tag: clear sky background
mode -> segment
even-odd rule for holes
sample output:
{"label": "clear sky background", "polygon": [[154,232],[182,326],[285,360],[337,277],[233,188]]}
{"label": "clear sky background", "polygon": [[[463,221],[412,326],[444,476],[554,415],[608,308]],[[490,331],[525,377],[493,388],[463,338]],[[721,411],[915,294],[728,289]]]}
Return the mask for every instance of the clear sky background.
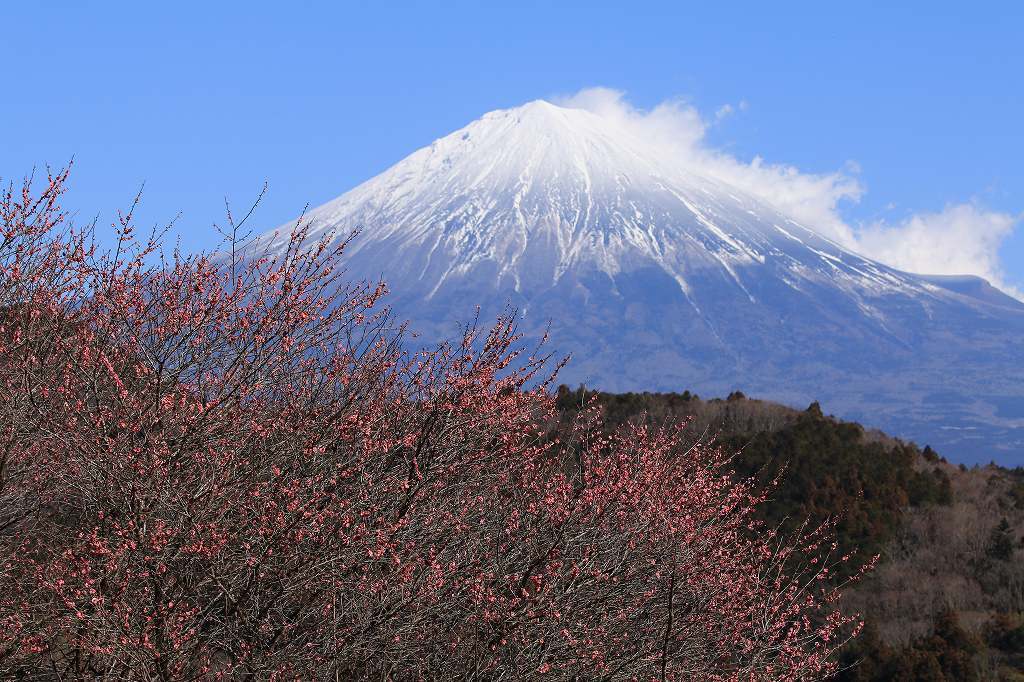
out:
{"label": "clear sky background", "polygon": [[253,226],[270,229],[295,216],[308,203],[315,205],[339,195],[416,149],[492,110],[599,86],[624,92],[630,107],[644,112],[669,99],[696,108],[706,125],[702,146],[745,163],[757,157],[814,175],[838,173],[857,182],[859,199],[839,196],[836,211],[850,228],[882,235],[875,251],[909,267],[916,248],[933,249],[924,264],[947,253],[970,252],[980,274],[998,274],[1004,286],[1024,289],[1024,130],[1024,3],[778,3],[633,2],[614,3],[287,3],[17,3],[0,9],[0,55],[4,68],[0,116],[0,177],[17,180],[34,166],[77,161],[68,205],[82,221],[98,215],[103,228],[145,181],[142,224],[163,223],[180,214],[176,231],[186,249],[208,248],[216,242],[210,224],[222,216],[225,194],[238,206],[254,198],[265,180],[271,188]]}

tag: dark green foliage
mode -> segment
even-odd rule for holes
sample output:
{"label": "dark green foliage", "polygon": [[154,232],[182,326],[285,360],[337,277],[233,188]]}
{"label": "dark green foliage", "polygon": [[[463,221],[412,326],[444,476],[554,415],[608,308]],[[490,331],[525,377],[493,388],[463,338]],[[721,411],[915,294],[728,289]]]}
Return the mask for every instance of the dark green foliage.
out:
{"label": "dark green foliage", "polygon": [[[1009,495],[1017,509],[1024,509],[1024,481],[1018,481],[1010,491]],[[1019,469],[1012,472],[1016,475]],[[1024,477],[1024,474],[1021,474],[1020,477]]]}
{"label": "dark green foliage", "polygon": [[822,418],[823,414],[820,405],[818,401],[813,401],[809,406],[805,412],[815,418]]}
{"label": "dark green foliage", "polygon": [[615,426],[643,416],[648,422],[662,423],[670,419],[680,419],[690,415],[694,404],[700,402],[699,397],[685,390],[682,394],[632,393],[617,394],[601,393],[581,387],[574,390],[563,385],[558,388],[556,401],[559,410],[568,417],[575,415],[593,399],[598,398],[607,422],[610,426]]}
{"label": "dark green foliage", "polygon": [[1004,652],[1024,656],[1024,621],[1019,617],[1014,617],[1008,614],[998,614],[988,624],[985,629],[985,639],[992,646]]}
{"label": "dark green foliage", "polygon": [[951,498],[950,482],[942,470],[920,470],[915,467],[919,453],[915,447],[901,443],[893,445],[865,440],[862,427],[824,417],[816,402],[790,424],[774,432],[736,435],[724,439],[726,445],[741,451],[735,462],[739,474],[756,476],[767,484],[785,470],[771,501],[764,507],[765,519],[771,523],[797,523],[808,517],[813,523],[837,516],[841,518],[837,530],[840,547],[856,547],[866,556],[877,554],[899,526],[902,510],[909,505],[948,504]]}
{"label": "dark green foliage", "polygon": [[986,547],[986,554],[991,558],[1002,561],[1007,561],[1011,559],[1013,555],[1015,547],[1014,539],[1011,532],[1011,528],[1006,518],[1003,518],[991,531],[988,539],[988,543]]}
{"label": "dark green foliage", "polygon": [[982,650],[982,642],[963,628],[956,613],[951,610],[943,610],[936,617],[931,634],[899,649],[886,645],[872,626],[868,626],[862,635],[845,653],[843,660],[846,668],[839,676],[840,680],[851,682],[972,682],[980,680],[976,658]]}
{"label": "dark green foliage", "polygon": [[[1005,680],[1024,680],[1024,619],[1020,616],[1015,616],[1008,614],[996,614],[985,627],[984,635],[986,643],[999,654],[1003,664],[1001,668]],[[1013,677],[1015,671],[1019,677]]]}

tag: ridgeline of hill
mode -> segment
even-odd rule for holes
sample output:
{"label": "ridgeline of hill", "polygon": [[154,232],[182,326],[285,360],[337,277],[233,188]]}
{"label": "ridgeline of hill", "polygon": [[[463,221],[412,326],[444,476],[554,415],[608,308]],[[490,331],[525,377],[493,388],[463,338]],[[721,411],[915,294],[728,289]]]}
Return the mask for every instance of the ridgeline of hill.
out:
{"label": "ridgeline of hill", "polygon": [[816,402],[803,411],[733,393],[725,399],[703,400],[690,392],[612,394],[561,386],[557,403],[565,421],[595,400],[610,426],[637,419],[655,424],[688,418],[693,438],[713,436],[736,453],[736,473],[768,482],[784,474],[761,513],[766,522],[788,526],[805,520],[816,522],[840,514],[836,537],[842,548],[858,548],[861,558],[880,555],[877,567],[845,595],[846,604],[863,613],[866,631],[847,652],[841,679],[854,681],[1024,680],[1024,469],[1008,469],[992,465],[970,468],[951,464],[927,446],[923,448],[824,414]]}

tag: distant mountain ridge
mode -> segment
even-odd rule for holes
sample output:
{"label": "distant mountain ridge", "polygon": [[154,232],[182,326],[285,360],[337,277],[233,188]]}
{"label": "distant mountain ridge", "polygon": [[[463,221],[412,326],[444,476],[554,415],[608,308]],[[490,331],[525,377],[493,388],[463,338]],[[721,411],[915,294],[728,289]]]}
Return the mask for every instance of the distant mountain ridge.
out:
{"label": "distant mountain ridge", "polygon": [[980,277],[972,275],[951,276],[947,275],[917,275],[918,278],[935,285],[992,304],[1006,307],[1012,310],[1019,310],[1024,309],[1024,303],[993,286],[986,280]]}
{"label": "distant mountain ridge", "polygon": [[[359,231],[347,250],[345,265],[353,277],[384,278],[395,293],[389,303],[428,337],[446,337],[481,304],[487,316],[510,304],[521,311],[523,331],[537,335],[550,320],[554,348],[575,356],[561,379],[614,391],[694,389],[720,395],[739,389],[799,406],[817,398],[833,413],[940,447],[952,460],[1024,463],[1024,305],[978,278],[921,276],[905,273],[853,253],[738,188],[672,164],[651,143],[590,112],[536,101],[514,109],[495,111],[416,152],[383,173],[308,214],[315,235],[329,230],[340,238]],[[289,226],[261,238],[262,245],[273,249]]]}

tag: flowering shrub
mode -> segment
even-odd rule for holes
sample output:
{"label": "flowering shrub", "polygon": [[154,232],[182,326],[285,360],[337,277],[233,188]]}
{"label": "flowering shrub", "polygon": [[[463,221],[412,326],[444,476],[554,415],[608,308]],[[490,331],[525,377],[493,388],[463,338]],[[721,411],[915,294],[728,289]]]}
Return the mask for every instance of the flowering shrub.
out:
{"label": "flowering shrub", "polygon": [[553,402],[542,380],[547,358],[519,354],[513,321],[506,317],[485,333],[471,325],[460,342],[410,354],[379,303],[383,285],[343,285],[336,264],[345,243],[311,242],[301,226],[278,255],[244,258],[236,226],[229,225],[230,248],[217,257],[160,255],[160,235],[137,242],[129,214],[121,218],[119,248],[99,254],[86,234],[69,228],[58,204],[68,173],[61,172],[37,195],[29,182],[0,201],[0,676],[68,679],[566,678],[711,680],[810,679],[830,674],[834,653],[858,626],[832,607],[838,593],[830,574],[827,526],[786,538],[753,521],[761,494],[729,473],[729,457],[709,442],[691,442],[683,430],[628,426],[609,432],[588,412],[567,432],[552,431]]}

